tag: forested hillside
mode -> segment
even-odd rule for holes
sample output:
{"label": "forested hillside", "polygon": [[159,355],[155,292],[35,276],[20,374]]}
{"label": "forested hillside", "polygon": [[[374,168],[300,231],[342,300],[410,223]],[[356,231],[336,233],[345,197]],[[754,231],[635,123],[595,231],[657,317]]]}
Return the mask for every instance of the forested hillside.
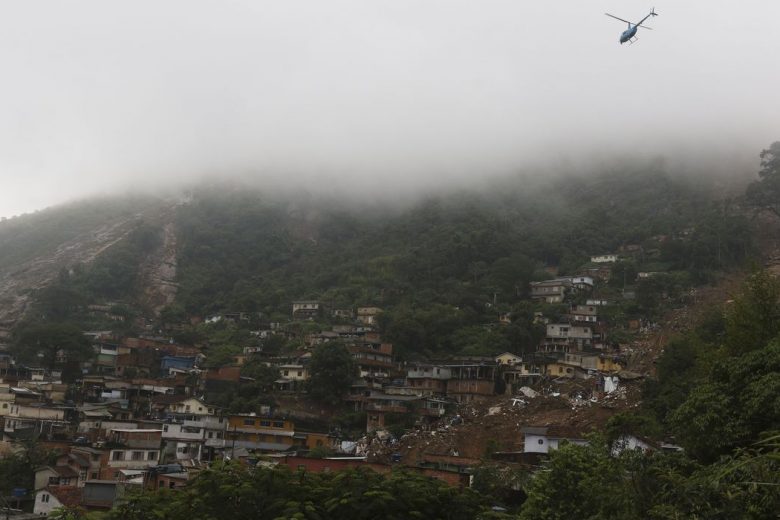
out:
{"label": "forested hillside", "polygon": [[[336,200],[301,192],[284,194],[243,185],[205,186],[191,191],[186,200],[160,211],[160,200],[94,203],[4,222],[0,237],[7,246],[0,260],[7,264],[32,256],[66,237],[90,233],[90,227],[124,217],[124,238],[103,251],[94,261],[62,264],[57,280],[33,293],[35,302],[26,319],[77,323],[84,328],[117,327],[117,323],[86,309],[90,305],[111,305],[128,330],[141,317],[170,324],[224,312],[249,312],[265,321],[288,322],[293,300],[313,299],[332,309],[371,305],[384,309],[379,326],[401,357],[447,353],[486,354],[502,348],[532,349],[538,339],[528,298],[529,281],[576,273],[589,266],[590,256],[631,248],[639,250],[614,266],[612,281],[601,289],[603,296],[615,297],[628,289],[637,296],[617,310],[621,317],[657,314],[662,294],[670,303],[694,285],[708,282],[715,273],[737,266],[754,254],[748,221],[736,203],[712,199],[708,185],[652,169],[641,171],[558,177],[548,179],[504,178],[482,188],[427,196],[400,208],[388,203],[369,203],[345,193]],[[164,226],[174,229],[177,296],[158,316],[142,303],[146,280],[141,277],[141,266],[159,252]],[[496,331],[484,328],[502,313],[512,315],[512,325]],[[637,280],[639,270],[659,274],[651,280]],[[58,230],[72,220],[67,234]]]}
{"label": "forested hillside", "polygon": [[179,303],[188,314],[235,310],[287,313],[292,299],[315,298],[340,306],[371,303],[388,305],[444,303],[471,307],[480,301],[514,301],[545,266],[558,266],[560,274],[571,274],[588,261],[589,255],[616,250],[620,245],[641,244],[659,235],[679,238],[684,231],[686,240],[670,240],[660,253],[659,261],[703,279],[708,271],[732,266],[751,252],[746,223],[733,208],[714,202],[686,181],[676,181],[668,174],[648,172],[562,179],[523,189],[522,181],[508,182],[499,189],[426,198],[407,211],[362,208],[347,198],[337,207],[315,199],[281,200],[270,194],[240,190],[217,194],[197,193],[193,202],[179,211],[178,222],[182,241]]}

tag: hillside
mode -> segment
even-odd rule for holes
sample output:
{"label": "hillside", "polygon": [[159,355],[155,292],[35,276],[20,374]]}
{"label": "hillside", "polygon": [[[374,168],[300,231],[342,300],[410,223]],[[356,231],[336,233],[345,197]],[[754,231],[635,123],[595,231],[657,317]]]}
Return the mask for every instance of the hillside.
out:
{"label": "hillside", "polygon": [[[100,328],[100,322],[77,310],[89,305],[120,304],[129,316],[173,323],[222,312],[251,312],[274,322],[288,319],[292,300],[315,299],[334,309],[376,304],[386,310],[382,327],[403,353],[422,341],[431,351],[451,350],[458,339],[432,333],[405,340],[399,326],[412,312],[423,329],[476,327],[493,320],[497,312],[516,314],[527,321],[527,283],[549,276],[549,272],[572,274],[587,266],[590,255],[616,251],[629,245],[649,252],[617,267],[631,283],[638,270],[662,270],[670,274],[665,288],[674,293],[711,279],[712,274],[738,264],[753,253],[747,222],[735,206],[711,200],[710,192],[695,182],[651,169],[643,172],[616,173],[528,182],[522,178],[506,178],[485,188],[426,197],[404,208],[366,202],[348,197],[336,200],[304,193],[280,193],[233,185],[195,188],[185,201],[149,199],[103,200],[48,210],[0,223],[0,318],[9,325],[23,317],[79,321],[87,328]],[[635,313],[647,313],[656,303],[639,288]],[[451,324],[425,322],[424,312],[449,315]],[[527,335],[530,323],[513,336]],[[39,302],[29,315],[31,300]]]}
{"label": "hillside", "polygon": [[0,224],[0,323],[11,326],[28,311],[37,291],[49,287],[58,280],[62,272],[89,265],[96,259],[127,238],[128,234],[144,219],[155,219],[165,212],[166,204],[156,199],[129,197],[125,198],[95,199],[44,210],[36,213],[3,220]]}

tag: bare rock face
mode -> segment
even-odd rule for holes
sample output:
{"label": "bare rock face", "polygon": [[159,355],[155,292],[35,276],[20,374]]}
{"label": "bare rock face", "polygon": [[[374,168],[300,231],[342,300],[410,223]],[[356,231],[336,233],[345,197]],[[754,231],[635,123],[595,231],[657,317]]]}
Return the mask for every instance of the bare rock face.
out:
{"label": "bare rock face", "polygon": [[61,269],[78,264],[88,264],[104,251],[124,238],[134,227],[136,218],[124,218],[113,222],[106,223],[91,231],[60,243],[53,249],[26,261],[0,270],[0,324],[9,326],[22,317],[30,304],[33,291],[47,287],[57,276]]}
{"label": "bare rock face", "polygon": [[[58,278],[62,269],[70,269],[77,265],[89,265],[102,253],[128,236],[142,221],[161,227],[163,240],[160,245],[142,261],[137,296],[138,301],[145,310],[155,315],[164,307],[174,301],[176,294],[176,237],[174,221],[176,202],[159,200],[134,211],[108,211],[102,209],[100,215],[85,224],[82,220],[76,232],[65,215],[60,220],[56,208],[49,213],[40,213],[47,218],[21,217],[14,224],[0,223],[0,247],[9,248],[0,252],[0,332],[9,330],[30,308],[35,292],[46,287]],[[27,248],[23,254],[14,254],[13,247],[24,240]],[[62,232],[37,232],[49,226]],[[35,242],[38,236],[46,239]]]}
{"label": "bare rock face", "polygon": [[158,248],[144,259],[141,269],[140,279],[141,303],[144,308],[155,316],[159,316],[161,310],[174,302],[178,288],[176,281],[177,265],[177,243],[175,226],[173,222],[169,221],[162,226],[162,241]]}

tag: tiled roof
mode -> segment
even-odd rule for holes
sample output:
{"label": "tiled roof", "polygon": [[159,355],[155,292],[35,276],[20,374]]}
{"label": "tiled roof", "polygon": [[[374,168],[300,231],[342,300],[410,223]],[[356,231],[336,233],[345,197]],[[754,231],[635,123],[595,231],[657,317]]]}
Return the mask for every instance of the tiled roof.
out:
{"label": "tiled roof", "polygon": [[46,490],[58,500],[64,507],[74,507],[80,504],[82,496],[82,488],[71,486],[47,486]]}

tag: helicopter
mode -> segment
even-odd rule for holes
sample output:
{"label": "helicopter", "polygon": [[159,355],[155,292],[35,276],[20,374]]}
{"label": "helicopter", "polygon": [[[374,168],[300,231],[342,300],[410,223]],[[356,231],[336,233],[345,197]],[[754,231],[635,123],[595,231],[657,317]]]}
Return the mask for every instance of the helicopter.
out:
{"label": "helicopter", "polygon": [[[628,24],[628,28],[621,34],[620,39],[621,45],[627,41],[628,41],[632,44],[639,38],[635,38],[638,29],[650,16],[658,16],[653,7],[650,13],[637,23],[633,24],[628,21],[608,13],[605,13],[606,15],[626,23]],[[645,29],[651,29],[650,27],[642,26]]]}

